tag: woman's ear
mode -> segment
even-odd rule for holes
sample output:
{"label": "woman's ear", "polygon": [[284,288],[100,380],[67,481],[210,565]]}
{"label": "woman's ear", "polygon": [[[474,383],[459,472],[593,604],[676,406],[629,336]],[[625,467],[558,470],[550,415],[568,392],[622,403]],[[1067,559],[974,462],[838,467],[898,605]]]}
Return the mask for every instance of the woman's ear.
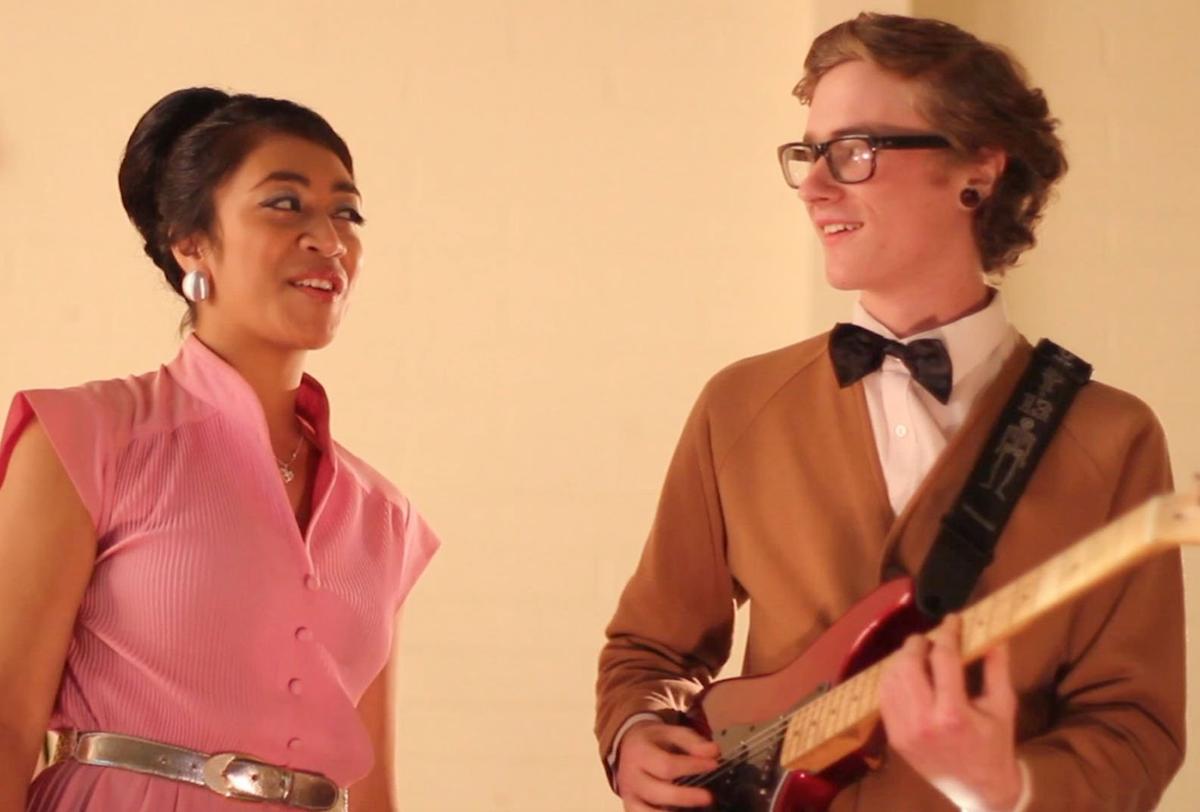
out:
{"label": "woman's ear", "polygon": [[196,268],[197,264],[201,261],[204,255],[203,247],[199,238],[195,236],[191,236],[171,243],[171,252],[177,264],[182,268],[185,273]]}

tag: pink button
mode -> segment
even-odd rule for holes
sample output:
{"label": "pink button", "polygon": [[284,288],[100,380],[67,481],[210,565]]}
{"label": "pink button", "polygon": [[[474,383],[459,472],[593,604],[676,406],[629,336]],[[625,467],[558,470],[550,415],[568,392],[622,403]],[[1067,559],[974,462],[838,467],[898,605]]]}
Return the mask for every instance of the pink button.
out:
{"label": "pink button", "polygon": [[302,626],[296,629],[295,634],[296,639],[300,641],[307,642],[311,641],[313,638],[313,633],[309,628]]}
{"label": "pink button", "polygon": [[294,695],[300,695],[303,690],[303,684],[301,680],[297,678],[293,678],[288,683],[288,690]]}
{"label": "pink button", "polygon": [[287,742],[287,746],[289,750],[295,751],[300,749],[302,745],[302,739],[294,737]]}
{"label": "pink button", "polygon": [[304,583],[307,588],[314,591],[320,589],[320,580],[314,575],[310,574],[305,576]]}

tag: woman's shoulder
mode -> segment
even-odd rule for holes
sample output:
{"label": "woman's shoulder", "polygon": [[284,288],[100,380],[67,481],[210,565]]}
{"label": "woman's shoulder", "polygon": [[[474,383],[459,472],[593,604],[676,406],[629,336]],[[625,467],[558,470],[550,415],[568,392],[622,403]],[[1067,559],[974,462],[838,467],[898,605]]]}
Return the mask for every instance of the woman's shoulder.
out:
{"label": "woman's shoulder", "polygon": [[365,495],[379,497],[401,510],[405,516],[410,508],[409,501],[391,480],[366,461],[351,452],[338,442],[332,441],[332,448],[341,469],[345,474]]}
{"label": "woman's shoulder", "polygon": [[100,379],[60,388],[36,388],[19,391],[14,398],[14,410],[24,403],[43,422],[68,420],[93,426],[113,441],[127,440],[146,432],[170,427],[180,415],[178,394],[165,368],[150,372],[118,378]]}
{"label": "woman's shoulder", "polygon": [[104,527],[112,493],[115,463],[139,431],[152,421],[156,388],[162,386],[158,372],[117,379],[98,380],[61,388],[38,388],[22,390],[15,394],[0,436],[0,480],[4,477],[9,461],[18,443],[31,425],[37,425],[70,478],[98,528]]}

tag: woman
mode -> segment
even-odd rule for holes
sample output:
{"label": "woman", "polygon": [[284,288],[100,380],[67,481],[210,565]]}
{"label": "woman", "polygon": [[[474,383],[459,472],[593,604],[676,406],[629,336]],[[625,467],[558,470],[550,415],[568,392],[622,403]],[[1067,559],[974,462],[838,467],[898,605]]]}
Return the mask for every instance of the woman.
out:
{"label": "woman", "polygon": [[[293,102],[194,88],[170,93],[144,114],[130,137],[119,174],[121,197],[151,259],[187,303],[191,332],[174,361],[153,373],[66,389],[20,392],[13,401],[0,446],[0,810],[211,810],[237,808],[226,796],[268,800],[267,808],[341,809],[349,787],[358,809],[390,809],[388,662],[394,615],[439,543],[419,515],[387,480],[332,440],[325,392],[303,369],[307,354],[333,340],[360,270],[362,217],[349,149],[323,118]],[[26,789],[46,727],[62,732],[57,760]]]}
{"label": "woman", "polygon": [[[599,663],[597,730],[602,756],[627,811],[706,806],[711,792],[676,780],[717,768],[718,746],[680,722],[678,712],[713,678],[728,657],[736,604],[750,602],[745,675],[779,671],[811,646],[836,619],[886,579],[917,573],[1031,354],[985,274],[1002,275],[1034,241],[1033,228],[1066,164],[1045,99],[1008,54],[944,22],[864,13],[821,34],[812,45],[796,95],[810,108],[804,137],[779,149],[785,180],[798,194],[824,249],[826,278],[833,287],[860,291],[851,324],[733,365],[710,380],[688,420],[670,469],[644,554],[620,601]],[[842,786],[830,809],[910,810],[1150,809],[1181,762],[1184,730],[1182,582],[1179,555],[1161,556],[1038,622],[1013,642],[1011,662],[1000,647],[984,661],[982,694],[966,691],[953,618],[931,640],[914,636],[883,670],[878,701],[891,748],[878,769]],[[974,594],[987,594],[1171,483],[1165,439],[1151,410],[1132,396],[1093,381],[1079,393],[1015,509]],[[766,810],[752,774],[738,800],[720,809]]]}

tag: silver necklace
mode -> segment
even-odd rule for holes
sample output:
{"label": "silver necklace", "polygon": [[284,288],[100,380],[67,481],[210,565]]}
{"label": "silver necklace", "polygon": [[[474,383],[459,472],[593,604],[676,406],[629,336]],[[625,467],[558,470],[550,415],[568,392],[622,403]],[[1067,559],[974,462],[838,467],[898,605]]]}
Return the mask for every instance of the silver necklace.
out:
{"label": "silver necklace", "polygon": [[282,478],[285,484],[289,484],[295,479],[295,474],[293,466],[305,441],[305,436],[303,432],[300,432],[299,440],[295,449],[292,453],[289,459],[285,462],[276,458],[277,465]]}

